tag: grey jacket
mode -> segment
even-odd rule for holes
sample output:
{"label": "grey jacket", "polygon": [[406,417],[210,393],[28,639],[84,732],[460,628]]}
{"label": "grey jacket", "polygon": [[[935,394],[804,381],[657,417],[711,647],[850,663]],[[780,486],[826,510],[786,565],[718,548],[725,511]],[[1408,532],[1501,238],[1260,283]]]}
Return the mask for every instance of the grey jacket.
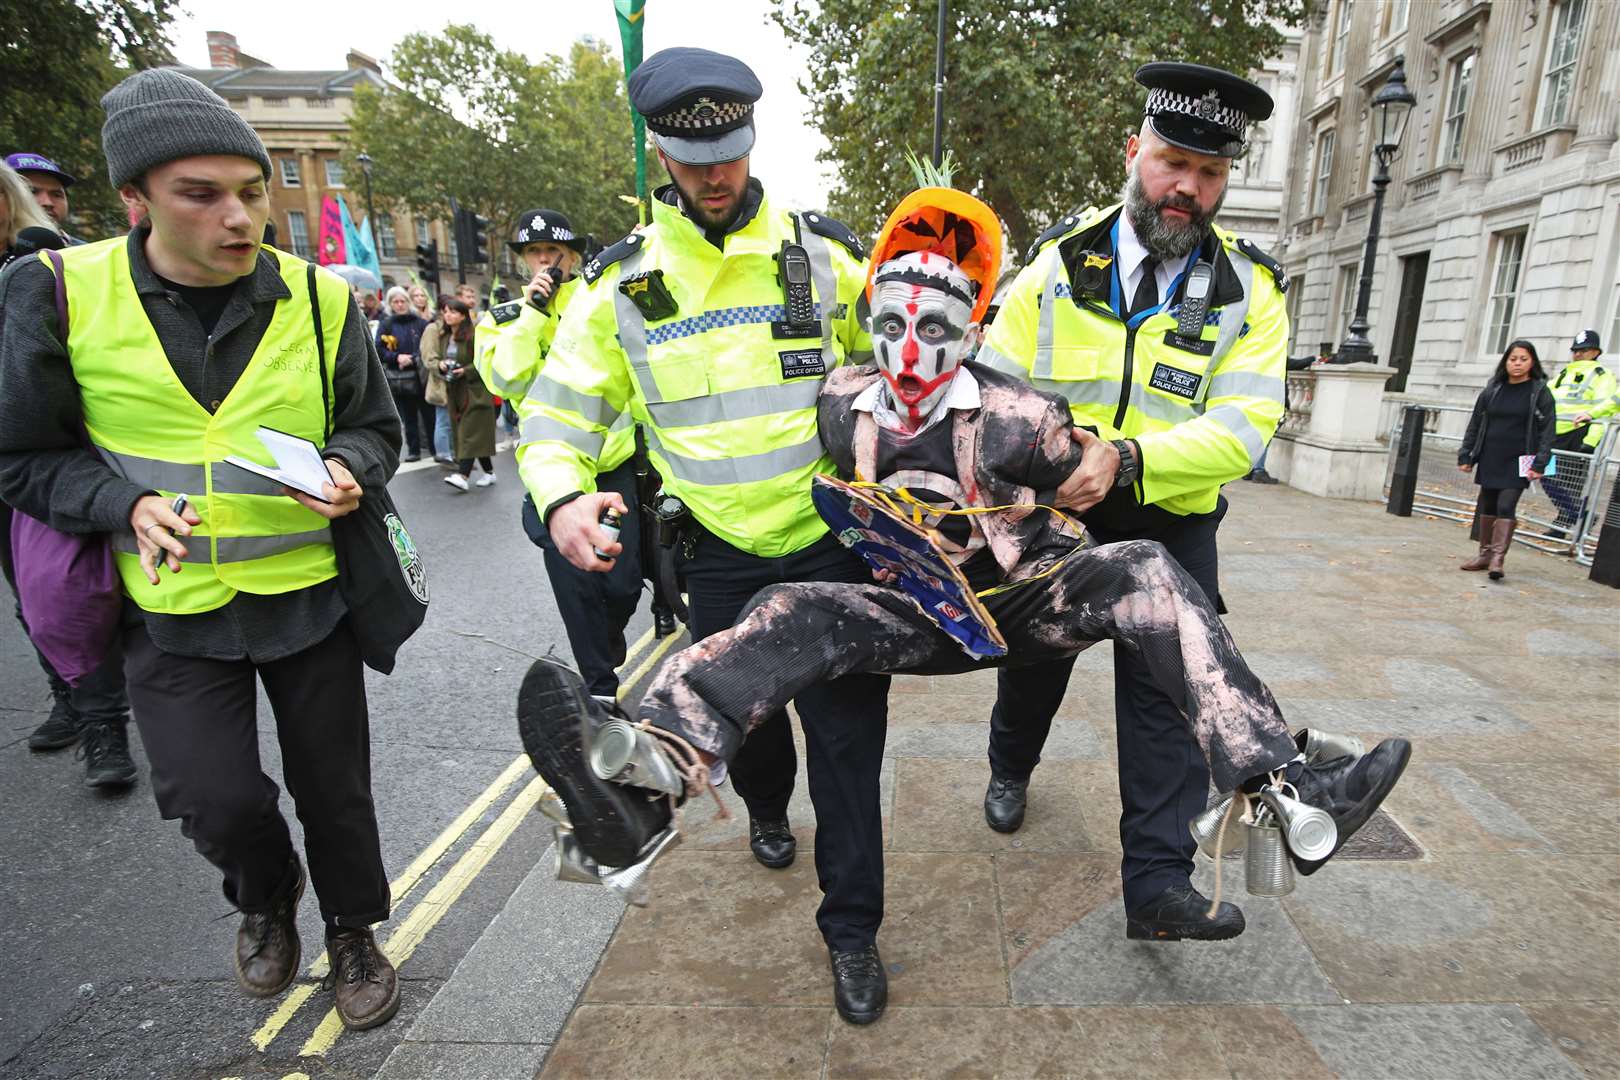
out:
{"label": "grey jacket", "polygon": [[[148,492],[117,474],[81,442],[82,413],[54,302],[55,278],[48,266],[33,258],[19,260],[0,274],[0,500],[65,532],[126,531],[134,503]],[[138,227],[128,236],[131,274],[144,309],[177,377],[197,402],[213,411],[240,378],[271,321],[277,302],[291,296],[271,255],[261,252],[255,272],[239,280],[210,337],[183,298],[166,288],[147,263],[143,246],[149,231]],[[134,610],[161,649],[183,655],[262,662],[283,658],[325,639],[346,612],[334,580],[304,590],[273,596],[239,594],[221,609],[197,615],[167,616]],[[382,488],[397,468],[402,429],[363,317],[351,302],[340,340],[326,343],[334,379],[333,433],[325,449],[349,468],[363,488]],[[95,298],[69,296],[69,306],[95,302]]]}

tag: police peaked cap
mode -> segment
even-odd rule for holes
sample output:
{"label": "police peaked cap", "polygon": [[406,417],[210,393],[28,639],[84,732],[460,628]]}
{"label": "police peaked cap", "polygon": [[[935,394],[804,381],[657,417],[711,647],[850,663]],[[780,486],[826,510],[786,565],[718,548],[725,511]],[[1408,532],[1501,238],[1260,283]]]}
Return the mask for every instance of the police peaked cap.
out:
{"label": "police peaked cap", "polygon": [[1167,143],[1194,152],[1228,158],[1240,158],[1247,149],[1247,126],[1270,117],[1275,106],[1270,95],[1256,84],[1224,70],[1196,64],[1173,62],[1154,62],[1141,66],[1134,75],[1137,82],[1150,89],[1144,111],[1155,133]]}
{"label": "police peaked cap", "polygon": [[631,104],[644,118],[658,145],[667,156],[682,164],[703,165],[734,161],[748,154],[754,143],[753,106],[762,94],[762,86],[753,71],[739,59],[705,49],[681,47],[661,50],[641,63],[628,79],[628,91]]}
{"label": "police peaked cap", "polygon": [[519,215],[514,226],[508,245],[515,254],[521,254],[523,247],[532,243],[550,242],[567,246],[582,255],[586,254],[585,238],[575,233],[567,216],[558,211],[544,208],[528,210]]}
{"label": "police peaked cap", "polygon": [[1600,339],[1597,330],[1588,328],[1577,334],[1571,346],[1571,351],[1576,351],[1588,349],[1593,349],[1601,351]]}

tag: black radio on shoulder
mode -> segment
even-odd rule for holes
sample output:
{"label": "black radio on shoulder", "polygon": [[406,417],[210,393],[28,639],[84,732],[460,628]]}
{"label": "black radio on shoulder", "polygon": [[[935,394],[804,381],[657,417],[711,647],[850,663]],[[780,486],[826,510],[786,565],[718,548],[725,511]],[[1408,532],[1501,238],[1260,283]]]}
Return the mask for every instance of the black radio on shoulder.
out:
{"label": "black radio on shoulder", "polygon": [[808,252],[802,244],[792,241],[784,241],[778,258],[786,319],[772,322],[772,338],[797,338],[820,337],[821,331],[812,291],[812,273]]}

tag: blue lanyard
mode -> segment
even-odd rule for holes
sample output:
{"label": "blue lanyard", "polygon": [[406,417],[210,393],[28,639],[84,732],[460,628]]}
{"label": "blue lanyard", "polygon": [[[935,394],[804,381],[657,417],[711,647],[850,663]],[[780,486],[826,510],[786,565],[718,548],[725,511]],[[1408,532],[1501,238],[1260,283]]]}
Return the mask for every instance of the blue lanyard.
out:
{"label": "blue lanyard", "polygon": [[1158,313],[1176,294],[1191,262],[1196,250],[1185,258],[1181,269],[1171,283],[1165,295],[1165,301],[1126,319],[1119,259],[1119,220],[1116,216],[1110,233],[1115,255],[1110,282],[1111,287],[1110,301],[1115,314],[1131,329],[1136,329],[1151,316]]}

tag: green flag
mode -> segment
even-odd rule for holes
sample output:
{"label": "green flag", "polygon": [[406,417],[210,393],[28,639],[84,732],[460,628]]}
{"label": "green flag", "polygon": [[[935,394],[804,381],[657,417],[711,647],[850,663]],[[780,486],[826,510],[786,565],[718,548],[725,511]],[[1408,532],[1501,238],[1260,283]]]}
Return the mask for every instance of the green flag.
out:
{"label": "green flag", "polygon": [[[644,11],[646,0],[613,0],[620,30],[626,80],[643,60]],[[648,201],[645,146],[645,121],[632,105],[632,115],[638,216],[640,223],[645,224]]]}

